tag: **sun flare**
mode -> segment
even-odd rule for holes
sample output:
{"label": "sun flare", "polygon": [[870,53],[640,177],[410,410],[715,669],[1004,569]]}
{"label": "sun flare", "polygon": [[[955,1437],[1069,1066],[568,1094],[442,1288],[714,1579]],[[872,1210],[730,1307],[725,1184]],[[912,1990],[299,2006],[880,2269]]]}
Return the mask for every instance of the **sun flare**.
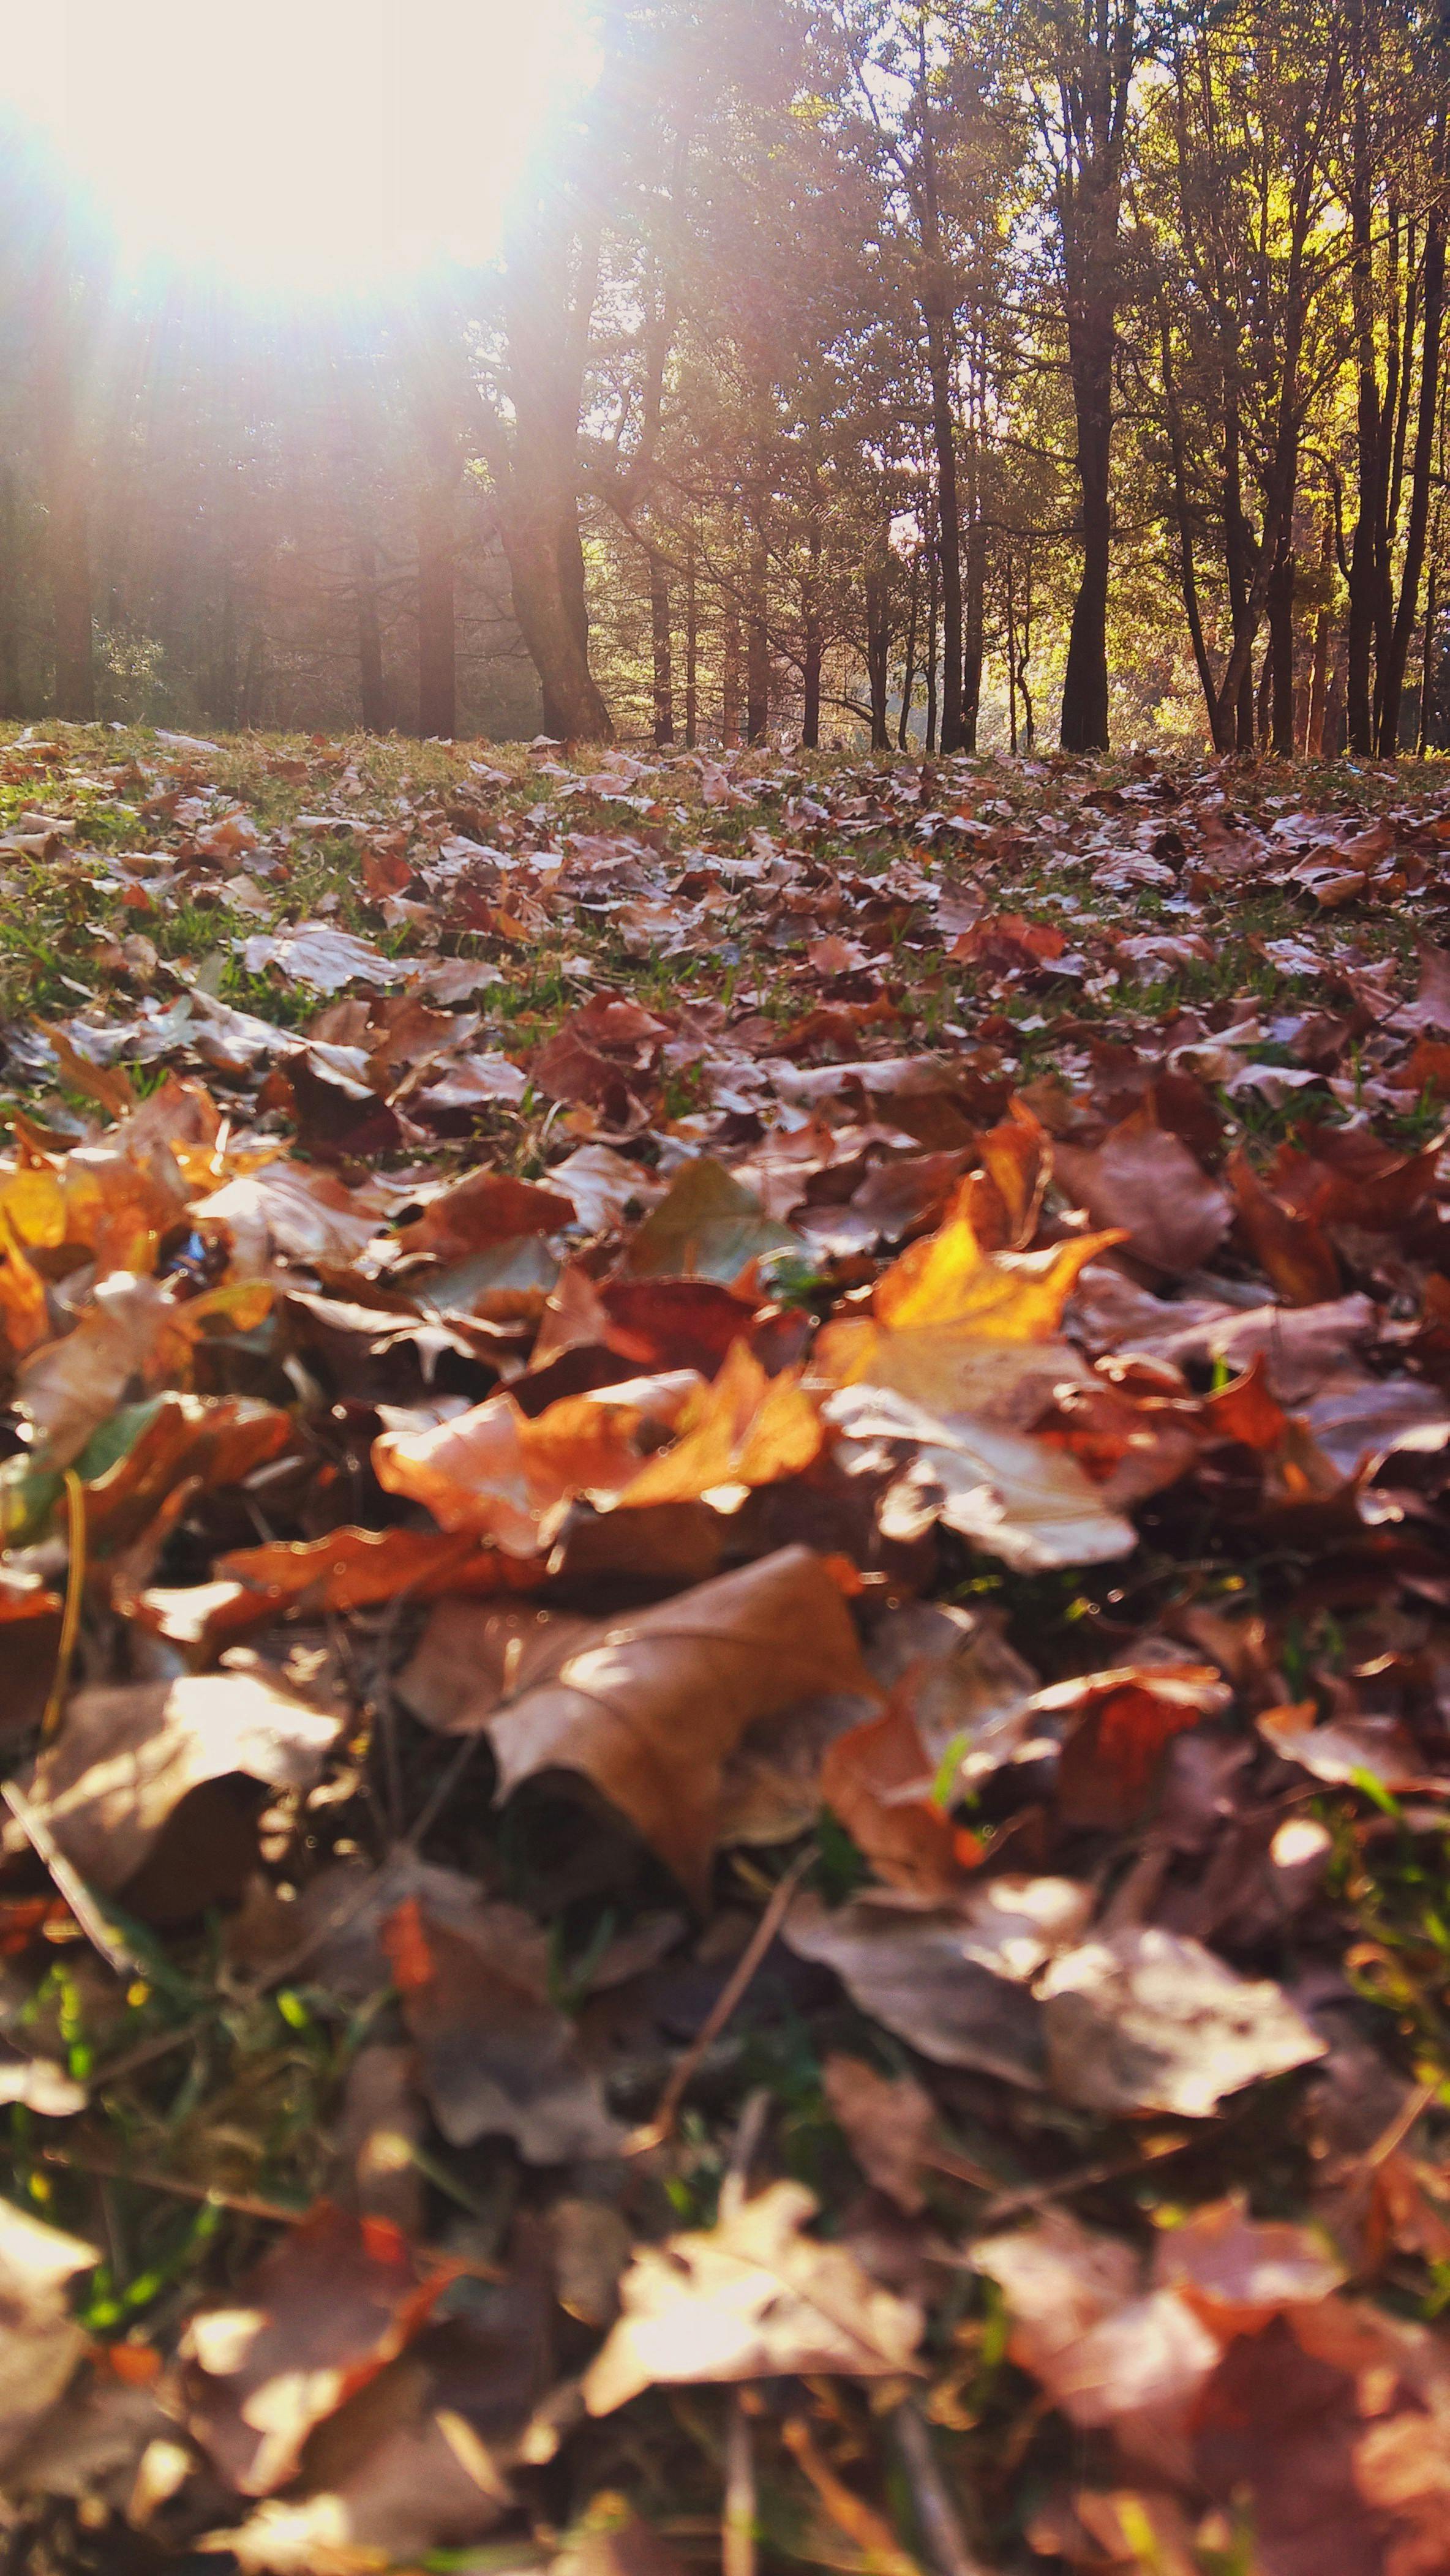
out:
{"label": "sun flare", "polygon": [[201,271],[265,295],[353,292],[443,257],[482,260],[496,247],[509,199],[554,112],[591,77],[592,48],[582,0],[366,0],[249,0],[241,12],[213,0],[70,0],[0,0],[0,106],[43,132],[129,265]]}

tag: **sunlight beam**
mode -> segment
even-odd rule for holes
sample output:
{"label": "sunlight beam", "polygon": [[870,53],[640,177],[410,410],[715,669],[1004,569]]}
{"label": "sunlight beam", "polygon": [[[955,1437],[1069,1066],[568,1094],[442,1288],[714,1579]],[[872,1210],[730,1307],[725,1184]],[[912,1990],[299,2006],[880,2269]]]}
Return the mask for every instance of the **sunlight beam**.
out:
{"label": "sunlight beam", "polygon": [[128,0],[0,0],[0,104],[43,129],[129,266],[202,271],[272,299],[356,291],[447,257],[477,262],[496,249],[509,198],[554,115],[591,79],[596,64],[583,0],[317,0]]}

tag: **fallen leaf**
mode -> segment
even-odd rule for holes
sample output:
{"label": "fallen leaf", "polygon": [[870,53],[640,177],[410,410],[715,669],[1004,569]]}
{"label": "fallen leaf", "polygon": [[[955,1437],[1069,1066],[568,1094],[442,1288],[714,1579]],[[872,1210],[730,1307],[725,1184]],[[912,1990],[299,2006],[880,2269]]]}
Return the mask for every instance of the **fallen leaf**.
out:
{"label": "fallen leaf", "polygon": [[1055,1155],[1055,1173],[1069,1194],[1085,1208],[1095,1226],[1120,1228],[1132,1257],[1161,1274],[1178,1277],[1207,1263],[1228,1230],[1233,1206],[1226,1193],[1210,1180],[1179,1137],[1159,1125],[1151,1107],[1145,1105],[1116,1127],[1092,1150],[1059,1143]]}
{"label": "fallen leaf", "polygon": [[911,1712],[902,1695],[894,1695],[886,1711],[836,1736],[827,1748],[820,1768],[820,1795],[882,1880],[934,1899],[951,1892],[962,1878],[962,1856],[974,1849],[968,1836],[958,1834],[946,1812],[932,1800],[933,1773]]}
{"label": "fallen leaf", "polygon": [[967,2067],[1037,2090],[1044,2084],[1046,2068],[1039,2009],[1029,1983],[1059,1942],[1079,1939],[1087,1916],[1082,1891],[1063,1881],[1026,1882],[1015,1916],[1011,1910],[1014,1891],[998,1883],[989,1901],[999,1912],[979,1938],[964,1914],[898,1910],[857,1900],[832,1910],[811,1895],[796,1899],[782,1932],[790,1949],[834,1971],[861,2010],[938,2063]]}
{"label": "fallen leaf", "polygon": [[1066,1451],[1026,1435],[997,1429],[966,1416],[935,1417],[896,1393],[868,1385],[845,1388],[825,1400],[824,1418],[855,1445],[899,1444],[899,1466],[880,1507],[882,1532],[891,1538],[912,1539],[939,1521],[1022,1573],[1098,1562],[1131,1553],[1137,1538],[1130,1521],[1106,1507],[1084,1471]]}
{"label": "fallen leaf", "polygon": [[430,1198],[422,1216],[398,1230],[398,1249],[407,1258],[426,1255],[443,1262],[456,1260],[514,1239],[556,1232],[570,1225],[576,1215],[573,1201],[558,1191],[485,1170],[468,1173]]}
{"label": "fallen leaf", "polygon": [[1103,2113],[1154,2110],[1192,2118],[1209,2117],[1226,2094],[1319,2059],[1327,2049],[1279,1986],[1269,1981],[1240,1979],[1199,1942],[1150,1926],[1132,1926],[1061,1953],[1048,1965],[1038,1985],[1047,2058],[1053,2084],[1067,2099]]}
{"label": "fallen leaf", "polygon": [[535,1556],[548,1545],[575,1500],[609,1504],[619,1501],[644,1470],[646,1455],[640,1439],[645,1428],[675,1428],[700,1382],[693,1372],[679,1371],[651,1380],[636,1379],[591,1395],[562,1398],[533,1420],[523,1412],[512,1393],[501,1392],[460,1417],[416,1433],[384,1432],[373,1445],[373,1467],[384,1489],[425,1505],[444,1530],[474,1532],[516,1556]]}
{"label": "fallen leaf", "polygon": [[627,1265],[634,1276],[696,1276],[730,1285],[754,1261],[773,1251],[807,1252],[801,1237],[765,1215],[758,1199],[708,1156],[682,1164],[663,1198],[649,1212],[631,1239]]}
{"label": "fallen leaf", "polygon": [[357,981],[379,987],[404,981],[409,970],[404,963],[390,958],[354,935],[322,922],[304,922],[275,934],[257,935],[236,943],[247,973],[255,975],[275,967],[287,981],[304,983],[318,992],[334,993]]}
{"label": "fallen leaf", "polygon": [[515,1905],[481,1903],[466,1918],[444,1922],[429,1916],[424,1898],[409,1897],[383,1927],[383,1942],[391,1961],[405,2019],[421,2053],[423,2087],[438,2124],[451,2146],[469,2146],[487,2134],[510,2136],[527,2162],[545,2164],[616,2153],[625,2134],[606,2112],[598,2073],[587,2068],[580,2056],[573,2024],[552,1998],[550,1937]]}
{"label": "fallen leaf", "polygon": [[52,2405],[61,2398],[85,2350],[88,2337],[71,2314],[67,2285],[79,2274],[92,2268],[102,2259],[96,2248],[49,2226],[7,2200],[0,2200],[0,2311],[5,2325],[0,2347],[0,2465],[7,2469]]}
{"label": "fallen leaf", "polygon": [[724,1759],[749,1726],[818,1691],[871,1691],[845,1602],[824,1561],[805,1547],[789,1547],[632,1617],[603,1622],[569,1653],[556,1678],[525,1692],[486,1723],[505,1797],[535,1775],[559,1769],[580,1773],[634,1826],[692,1894],[702,1895],[715,1836]]}
{"label": "fallen leaf", "polygon": [[[229,1671],[162,1682],[84,1689],[69,1697],[58,1734],[38,1757],[26,1795],[61,1851],[88,1884],[108,1893],[126,1889],[136,1911],[163,1909],[159,1919],[176,1920],[226,1896],[254,1843],[249,1821],[216,1795],[216,1785],[240,1777],[281,1789],[311,1786],[342,1729],[342,1715],[297,1694],[259,1671]],[[168,1858],[157,1850],[174,1817],[179,1827]],[[137,1880],[151,1862],[146,1888],[138,1894]],[[184,1819],[177,1811],[199,1799]]]}
{"label": "fallen leaf", "polygon": [[381,2220],[360,2220],[324,2202],[266,2253],[243,2285],[243,2303],[203,2307],[193,2315],[181,2343],[188,2427],[229,2483],[243,2495],[263,2496],[286,2484],[296,2469],[309,2433],[396,2356],[422,2327],[448,2276],[426,2272],[396,2230]]}
{"label": "fallen leaf", "polygon": [[872,2282],[848,2249],[811,2240],[800,2232],[817,2207],[814,2195],[797,2183],[778,2182],[726,2213],[714,2229],[673,2236],[662,2247],[641,2249],[621,2284],[622,2316],[584,2377],[584,2396],[591,2414],[605,2415],[651,2386],[821,2373],[875,2378],[911,2369],[922,2326],[921,2310]]}
{"label": "fallen leaf", "polygon": [[883,2077],[861,2059],[838,2053],[828,2056],[822,2070],[822,2089],[828,2106],[867,2179],[910,2214],[923,2209],[926,2197],[918,2176],[936,2125],[936,2109],[928,2092],[910,2076]]}

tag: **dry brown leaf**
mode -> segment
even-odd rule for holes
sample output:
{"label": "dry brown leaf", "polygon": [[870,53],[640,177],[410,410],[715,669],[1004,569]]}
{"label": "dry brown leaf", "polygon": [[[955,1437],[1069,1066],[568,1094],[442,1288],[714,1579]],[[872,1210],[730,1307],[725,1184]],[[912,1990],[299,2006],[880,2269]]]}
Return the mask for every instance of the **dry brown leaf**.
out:
{"label": "dry brown leaf", "polygon": [[602,1623],[568,1654],[556,1678],[528,1691],[488,1722],[504,1796],[537,1774],[559,1769],[581,1773],[625,1816],[693,1894],[703,1893],[716,1831],[722,1764],[747,1727],[818,1691],[871,1691],[845,1602],[824,1561],[805,1547],[790,1547],[629,1618]]}
{"label": "dry brown leaf", "polygon": [[871,2378],[911,2369],[923,2323],[919,2308],[873,2283],[847,2248],[815,2242],[800,2232],[817,2207],[814,2195],[796,2182],[779,2182],[729,2210],[713,2230],[677,2234],[660,2247],[641,2249],[621,2285],[622,2316],[584,2377],[584,2395],[591,2414],[607,2414],[650,2386],[741,2380],[819,2372]]}
{"label": "dry brown leaf", "polygon": [[879,1524],[888,1539],[914,1539],[939,1521],[1021,1573],[1103,1562],[1131,1552],[1137,1541],[1132,1524],[1106,1505],[1084,1470],[1067,1451],[1021,1433],[996,1428],[967,1415],[937,1418],[891,1390],[864,1384],[840,1389],[823,1405],[825,1420],[855,1445],[896,1444],[901,1466],[882,1501]]}
{"label": "dry brown leaf", "polygon": [[1080,1939],[1091,1899],[1069,1880],[996,1881],[969,1901],[980,1920],[963,1911],[929,1913],[856,1900],[833,1910],[811,1895],[796,1899],[782,1936],[795,1952],[833,1970],[860,2009],[937,2062],[971,2068],[1035,2089],[1042,2086],[1046,2073],[1039,2009],[1029,1983],[1058,1945]]}
{"label": "dry brown leaf", "polygon": [[758,1199],[708,1156],[682,1164],[666,1193],[638,1227],[629,1244],[628,1267],[636,1276],[692,1276],[730,1284],[754,1261],[773,1251],[806,1252],[800,1236],[765,1215]]}
{"label": "dry brown leaf", "polygon": [[922,2161],[936,2125],[936,2110],[929,2094],[912,2076],[884,2077],[859,2058],[837,2053],[827,2057],[822,2070],[822,2088],[828,2106],[867,2179],[910,2214],[926,2206],[919,2177]]}
{"label": "dry brown leaf", "polygon": [[898,1692],[885,1711],[836,1736],[827,1747],[820,1769],[820,1796],[882,1879],[933,1900],[949,1895],[962,1880],[964,1863],[975,1856],[975,1846],[932,1798],[933,1772],[907,1701]]}
{"label": "dry brown leaf", "polygon": [[1335,1786],[1343,1786],[1367,1779],[1393,1795],[1407,1792],[1450,1791],[1450,1779],[1433,1772],[1403,1726],[1392,1717],[1369,1715],[1334,1717],[1319,1724],[1314,1701],[1265,1710],[1255,1721],[1262,1738],[1280,1758]]}
{"label": "dry brown leaf", "polygon": [[398,1696],[423,1723],[442,1732],[472,1732],[504,1702],[530,1689],[535,1682],[554,1678],[569,1653],[594,1631],[595,1623],[576,1614],[533,1608],[497,1608],[467,1599],[443,1598],[435,1604],[414,1654],[397,1678]]}
{"label": "dry brown leaf", "polygon": [[1222,2099],[1248,2085],[1323,2057],[1327,2049],[1279,1986],[1269,1981],[1240,1979],[1199,1942],[1153,1927],[1133,1926],[1086,1943],[1053,1959],[1038,1986],[1051,2082],[1067,2099],[1108,2114],[1150,2109],[1198,2118],[1210,2116]]}
{"label": "dry brown leaf", "polygon": [[713,1383],[690,1395],[674,1426],[677,1435],[671,1447],[648,1462],[616,1498],[619,1508],[638,1508],[708,1499],[718,1508],[752,1490],[804,1471],[819,1454],[824,1435],[820,1414],[801,1388],[798,1372],[788,1370],[771,1379],[743,1339],[733,1342]]}
{"label": "dry brown leaf", "polygon": [[1133,1258],[1165,1276],[1181,1276],[1207,1263],[1228,1230],[1233,1210],[1227,1194],[1209,1179],[1179,1136],[1159,1125],[1150,1105],[1134,1112],[1091,1150],[1059,1143],[1055,1157],[1056,1174],[1071,1197],[1084,1206],[1095,1226],[1121,1228]]}
{"label": "dry brown leaf", "polygon": [[482,1548],[469,1533],[450,1535],[421,1530],[344,1527],[314,1541],[280,1542],[227,1552],[216,1560],[217,1577],[246,1588],[267,1615],[292,1604],[337,1611],[395,1600],[423,1601],[529,1590],[536,1578],[533,1570],[518,1559]]}
{"label": "dry brown leaf", "polygon": [[573,2024],[550,1995],[550,1937],[515,1905],[481,1903],[467,1917],[444,1921],[428,1913],[425,1899],[413,1895],[388,1920],[382,1933],[408,2026],[420,2050],[423,2086],[440,2129],[452,2146],[469,2146],[485,2135],[508,2135],[528,2162],[546,2164],[616,2153],[624,2134],[605,2109],[599,2076],[581,2058]]}
{"label": "dry brown leaf", "polygon": [[1072,1720],[1058,1770],[1058,1810],[1066,1824],[1086,1829],[1121,1831],[1136,1821],[1150,1804],[1166,1747],[1178,1734],[1227,1708],[1233,1695],[1214,1667],[1195,1664],[1152,1664],[1091,1674],[1037,1693],[1033,1713],[1051,1718],[1064,1713]]}
{"label": "dry brown leaf", "polygon": [[555,1233],[571,1224],[576,1214],[572,1200],[557,1191],[486,1170],[467,1173],[430,1198],[422,1216],[398,1230],[398,1247],[405,1257],[425,1255],[447,1263],[519,1238]]}
{"label": "dry brown leaf", "polygon": [[[342,1713],[305,1698],[261,1671],[233,1670],[175,1680],[81,1690],[68,1699],[59,1733],[38,1757],[28,1792],[30,1802],[62,1853],[87,1883],[105,1892],[129,1891],[134,1906],[174,1920],[236,1892],[255,1843],[249,1817],[219,1795],[219,1784],[242,1778],[282,1789],[310,1786],[342,1730]],[[178,1827],[162,1868],[158,1850],[174,1818]],[[143,1905],[135,1882],[153,1861]]]}
{"label": "dry brown leaf", "polygon": [[494,1395],[462,1416],[418,1432],[385,1432],[373,1445],[374,1468],[384,1489],[425,1505],[445,1531],[474,1531],[516,1556],[534,1556],[548,1546],[575,1500],[616,1503],[645,1465],[642,1432],[673,1428],[701,1383],[693,1372],[683,1370],[557,1401],[532,1420],[509,1392]]}
{"label": "dry brown leaf", "polygon": [[101,2260],[98,2249],[46,2225],[6,2199],[0,2201],[0,2402],[0,2468],[7,2469],[53,2403],[62,2396],[86,2348],[87,2336],[70,2312],[68,2283]]}
{"label": "dry brown leaf", "polygon": [[193,2315],[182,2342],[188,2426],[229,2483],[244,2495],[268,2495],[291,2479],[311,2431],[393,2359],[419,2330],[446,2283],[446,2275],[426,2272],[397,2230],[381,2220],[361,2220],[324,2203],[272,2247],[244,2283],[238,2304],[205,2307]]}

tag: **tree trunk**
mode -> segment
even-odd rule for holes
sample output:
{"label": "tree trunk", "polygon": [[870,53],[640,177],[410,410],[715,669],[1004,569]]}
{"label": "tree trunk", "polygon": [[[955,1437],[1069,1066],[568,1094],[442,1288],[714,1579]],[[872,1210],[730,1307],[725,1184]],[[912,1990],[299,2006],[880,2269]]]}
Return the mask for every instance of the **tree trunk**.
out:
{"label": "tree trunk", "polygon": [[356,623],[362,730],[380,735],[391,730],[392,714],[384,664],[378,593],[376,551],[370,535],[360,529],[354,540]]}
{"label": "tree trunk", "polygon": [[510,509],[500,520],[510,571],[514,613],[541,682],[544,732],[561,741],[611,741],[613,729],[608,709],[589,668],[583,558],[575,498],[571,494],[548,496],[526,512]]}
{"label": "tree trunk", "polygon": [[1438,561],[1432,558],[1428,583],[1423,640],[1421,680],[1416,748],[1417,757],[1423,759],[1431,743],[1436,721],[1435,660]]}
{"label": "tree trunk", "polygon": [[770,653],[767,598],[768,558],[764,533],[757,527],[751,547],[747,617],[746,723],[747,741],[754,746],[767,741],[770,717]]}
{"label": "tree trunk", "polygon": [[1337,758],[1345,746],[1346,723],[1345,704],[1346,695],[1344,662],[1336,660],[1332,667],[1327,690],[1323,735],[1323,756],[1330,759]]}
{"label": "tree trunk", "polygon": [[909,593],[909,605],[900,711],[897,735],[897,747],[904,752],[908,747],[911,706],[914,690],[920,583],[920,552],[913,559]]}
{"label": "tree trunk", "polygon": [[699,639],[696,546],[693,526],[687,538],[686,565],[685,680],[685,745],[688,750],[696,747],[698,726],[698,649]]}
{"label": "tree trunk", "polygon": [[64,237],[59,230],[47,247],[40,276],[37,351],[39,427],[47,513],[47,559],[53,616],[55,665],[54,706],[57,715],[83,721],[94,719],[96,708],[89,531],[89,470],[81,439],[78,414],[79,345],[72,307],[72,285]]}
{"label": "tree trunk", "polygon": [[737,747],[740,741],[741,683],[743,640],[738,603],[732,592],[726,603],[722,649],[722,744],[727,747]]}
{"label": "tree trunk", "polygon": [[1017,694],[1018,686],[1017,638],[1013,588],[1013,559],[1009,549],[1004,567],[1006,636],[1009,712],[1009,748],[1011,756],[1015,758],[1018,752]]}
{"label": "tree trunk", "polygon": [[865,580],[866,652],[871,714],[871,746],[873,750],[890,749],[888,714],[890,625],[889,614],[889,562],[884,547],[868,568]]}
{"label": "tree trunk", "polygon": [[1446,281],[1446,211],[1438,204],[1430,215],[1426,242],[1423,290],[1423,330],[1420,385],[1411,476],[1411,494],[1399,598],[1382,671],[1379,750],[1382,758],[1395,758],[1399,745],[1400,714],[1410,642],[1417,616],[1429,513],[1433,451],[1440,390],[1439,359]]}
{"label": "tree trunk", "polygon": [[263,712],[263,697],[267,648],[265,633],[257,627],[250,638],[242,682],[241,705],[241,722],[245,729],[253,729],[260,725]]}
{"label": "tree trunk", "polygon": [[1279,548],[1268,598],[1269,636],[1268,656],[1272,675],[1272,745],[1278,755],[1292,758],[1295,750],[1294,668],[1293,617],[1295,589],[1295,566],[1292,546],[1286,542]]}
{"label": "tree trunk", "polygon": [[457,467],[436,470],[424,479],[418,497],[418,734],[424,738],[454,739],[457,719],[456,676],[454,497]]}
{"label": "tree trunk", "polygon": [[938,704],[938,644],[939,560],[935,530],[928,512],[927,536],[928,585],[925,657],[925,751],[928,756],[934,755],[937,747]]}
{"label": "tree trunk", "polygon": [[[1346,685],[1349,744],[1353,751],[1370,756],[1374,750],[1372,663],[1382,548],[1378,531],[1385,485],[1381,409],[1377,369],[1373,280],[1373,249],[1369,127],[1361,58],[1354,119],[1349,196],[1353,247],[1350,271],[1351,297],[1358,344],[1357,417],[1359,505],[1349,565]],[[1363,8],[1354,13],[1360,49],[1363,44]]]}
{"label": "tree trunk", "polygon": [[1221,753],[1230,748],[1223,738],[1217,691],[1204,632],[1197,579],[1193,522],[1188,490],[1185,448],[1177,386],[1172,364],[1172,346],[1166,310],[1159,317],[1161,371],[1164,390],[1178,539],[1179,584],[1197,673],[1206,704],[1213,748]]}
{"label": "tree trunk", "polygon": [[652,661],[653,736],[656,747],[663,748],[674,743],[674,708],[670,600],[667,568],[660,553],[652,549],[649,561]]}
{"label": "tree trunk", "polygon": [[1112,406],[1113,313],[1106,300],[1099,300],[1069,316],[1070,369],[1077,427],[1077,468],[1081,493],[1082,569],[1072,617],[1060,723],[1061,745],[1068,752],[1107,751],[1109,744],[1106,626],[1111,540],[1110,481]]}
{"label": "tree trunk", "polygon": [[975,488],[965,550],[965,574],[961,747],[965,752],[976,753],[984,648],[985,534],[977,513]]}
{"label": "tree trunk", "polygon": [[12,719],[22,716],[20,669],[20,621],[21,575],[15,471],[9,464],[0,464],[0,717]]}
{"label": "tree trunk", "polygon": [[932,435],[937,471],[937,535],[943,628],[940,739],[943,752],[957,752],[962,746],[961,692],[963,644],[962,572],[952,348],[955,299],[941,232],[933,125],[926,81],[925,13],[921,20],[917,107],[921,136],[919,218],[922,256],[918,295],[926,335]]}
{"label": "tree trunk", "polygon": [[1305,757],[1318,758],[1323,745],[1331,622],[1329,599],[1334,556],[1334,515],[1332,505],[1326,504],[1321,530],[1320,558],[1321,568],[1320,606],[1316,618],[1304,742]]}
{"label": "tree trunk", "polygon": [[812,587],[807,604],[804,629],[802,742],[805,748],[813,750],[819,748],[822,671],[822,631],[818,604]]}

